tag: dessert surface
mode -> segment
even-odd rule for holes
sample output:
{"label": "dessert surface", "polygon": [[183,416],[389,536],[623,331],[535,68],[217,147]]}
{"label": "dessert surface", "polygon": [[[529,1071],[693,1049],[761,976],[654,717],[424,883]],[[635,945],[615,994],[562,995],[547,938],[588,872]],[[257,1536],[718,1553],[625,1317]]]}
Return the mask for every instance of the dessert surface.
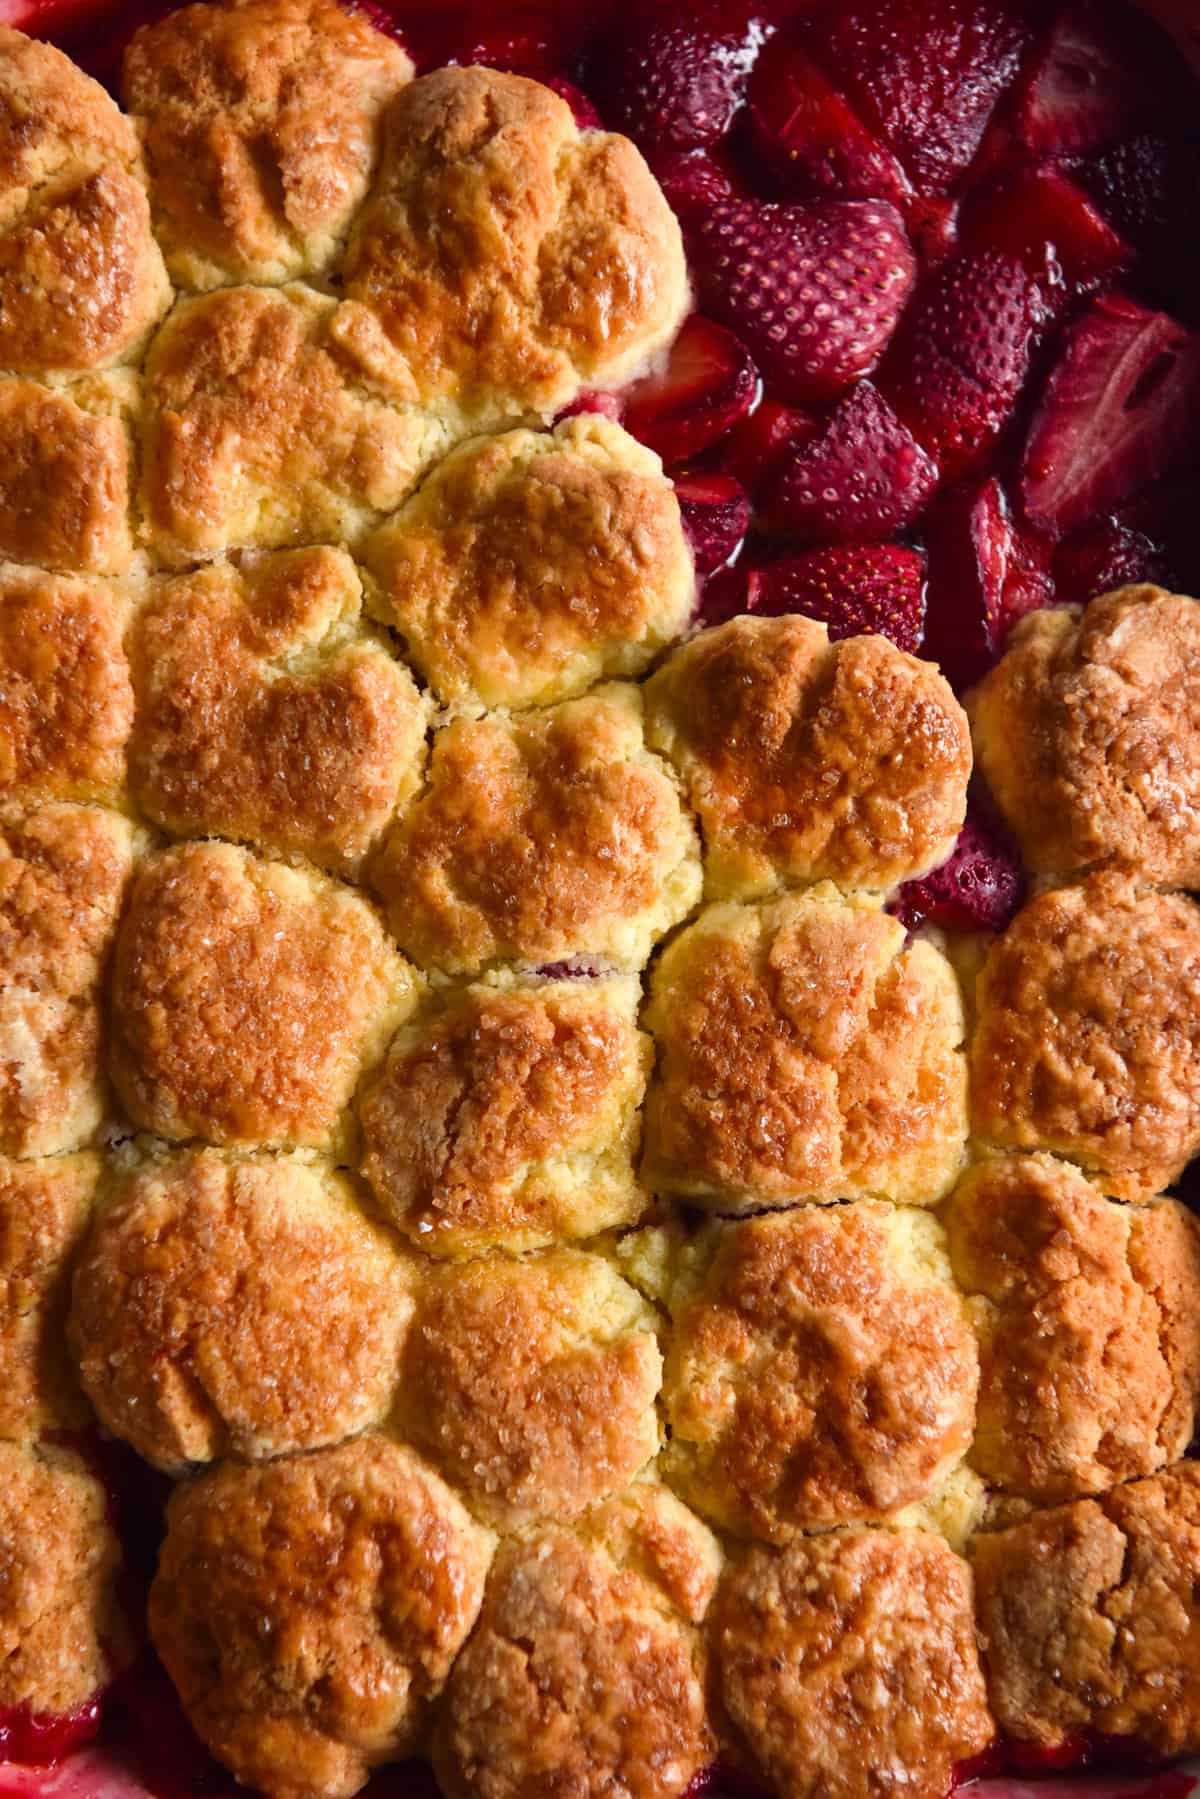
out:
{"label": "dessert surface", "polygon": [[1121,0],[651,0],[642,10],[251,0],[90,10],[90,0],[15,0],[0,49],[0,1796],[142,1799],[939,1799],[978,1775],[1200,1757],[1200,599],[1200,267],[1191,220],[1200,173],[1191,41]]}

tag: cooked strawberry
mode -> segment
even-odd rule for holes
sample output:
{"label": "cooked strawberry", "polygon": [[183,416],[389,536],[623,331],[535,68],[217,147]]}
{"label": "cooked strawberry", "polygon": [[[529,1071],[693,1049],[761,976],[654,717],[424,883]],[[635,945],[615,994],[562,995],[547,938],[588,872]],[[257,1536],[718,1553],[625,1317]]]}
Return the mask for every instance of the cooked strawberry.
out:
{"label": "cooked strawberry", "polygon": [[1084,294],[1109,280],[1132,259],[1129,247],[1100,214],[1083,190],[1051,164],[1013,171],[976,189],[964,208],[960,226],[963,246],[971,251],[995,250],[1020,261],[1041,283],[1049,304]]}
{"label": "cooked strawberry", "polygon": [[1200,186],[1200,141],[1183,133],[1168,135],[1146,132],[1121,140],[1094,157],[1078,159],[1072,166],[1074,177],[1084,186],[1104,217],[1132,245],[1141,259],[1138,271],[1139,291],[1152,294],[1167,310],[1180,310],[1186,318],[1200,321],[1200,252],[1192,234],[1180,232],[1178,222],[1192,213]]}
{"label": "cooked strawberry", "polygon": [[625,15],[589,59],[588,85],[613,127],[628,133],[650,157],[668,150],[710,146],[723,139],[743,98],[748,77],[767,33],[762,6],[754,0],[704,0],[690,5],[684,0],[645,0],[634,16]]}
{"label": "cooked strawberry", "polygon": [[695,313],[683,325],[664,366],[635,383],[625,397],[625,427],[671,464],[689,460],[714,443],[750,412],[759,393],[759,377],[751,357],[733,333]]}
{"label": "cooked strawberry", "polygon": [[1049,547],[1029,531],[1018,528],[999,482],[992,478],[976,488],[959,489],[943,498],[929,517],[926,532],[928,575],[925,650],[959,690],[973,685],[1001,653],[1009,630],[1025,612],[1050,604],[1056,596],[1050,574]]}
{"label": "cooked strawberry", "polygon": [[696,225],[694,271],[704,307],[738,332],[780,399],[803,404],[829,398],[873,368],[893,333],[915,280],[915,260],[898,213],[884,203],[823,201],[792,205],[733,202],[715,207]]}
{"label": "cooked strawberry", "polygon": [[1167,577],[1167,559],[1161,547],[1145,534],[1115,519],[1107,520],[1062,542],[1055,551],[1053,567],[1056,596],[1063,603],[1084,604],[1092,598],[1125,585],[1138,582],[1163,582]]}
{"label": "cooked strawberry", "polygon": [[902,650],[916,652],[922,641],[924,610],[924,560],[917,551],[893,545],[840,545],[816,549],[751,570],[747,575],[745,610],[764,615],[800,613],[824,622],[835,639],[867,633],[887,635]]}
{"label": "cooked strawberry", "polygon": [[718,150],[695,149],[690,151],[670,152],[655,159],[654,171],[664,193],[686,232],[693,223],[718,204],[745,197],[745,188],[738,175]]}
{"label": "cooked strawberry", "polygon": [[624,400],[622,396],[608,392],[586,389],[556,415],[555,423],[569,417],[592,414],[602,416],[619,424],[624,418]]}
{"label": "cooked strawberry", "polygon": [[1026,511],[1034,522],[1057,535],[1083,526],[1118,506],[1141,486],[1156,479],[1195,438],[1200,417],[1200,334],[1190,332],[1164,313],[1152,312],[1119,294],[1111,294],[1094,303],[1071,332],[1034,415],[1026,443],[1021,473],[1021,494]]}
{"label": "cooked strawberry", "polygon": [[731,432],[721,449],[721,465],[753,493],[761,488],[783,467],[791,454],[816,433],[818,426],[809,414],[764,397],[756,409]]}
{"label": "cooked strawberry", "polygon": [[553,75],[545,83],[570,106],[576,124],[580,130],[602,129],[603,121],[599,112],[587,94],[572,82],[560,75]]}
{"label": "cooked strawberry", "polygon": [[944,193],[973,159],[997,101],[1016,73],[1028,34],[1016,0],[847,0],[818,12],[806,36],[813,56],[865,125],[895,154],[915,187],[922,193]]}
{"label": "cooked strawberry", "polygon": [[792,38],[785,42],[775,39],[769,54],[760,58],[748,86],[748,114],[753,142],[764,161],[786,191],[798,195],[891,200],[899,205],[912,190],[896,157],[873,137],[801,44]]}
{"label": "cooked strawberry", "polygon": [[1146,34],[1144,21],[1133,27],[1112,11],[1084,1],[1061,7],[1049,32],[1023,71],[1013,97],[1010,125],[1015,141],[1041,154],[1069,155],[1090,152],[1135,129],[1149,98],[1136,77],[1144,65]]}
{"label": "cooked strawberry", "polygon": [[726,475],[701,473],[678,477],[674,483],[685,530],[691,546],[697,574],[701,576],[712,574],[727,563],[743,542],[749,525],[750,513],[749,498],[739,482]]}
{"label": "cooked strawberry", "polygon": [[957,254],[930,278],[909,310],[878,382],[906,426],[940,465],[944,479],[952,480],[975,467],[987,456],[1012,413],[1028,374],[1031,355],[1048,314],[1039,283],[1017,258],[992,252]]}
{"label": "cooked strawberry", "polygon": [[911,930],[928,923],[953,931],[1003,931],[1024,900],[1025,884],[1019,859],[1010,838],[976,806],[971,808],[948,861],[927,876],[904,884],[889,908]]}
{"label": "cooked strawberry", "polygon": [[490,5],[486,10],[465,2],[447,5],[440,0],[420,0],[416,6],[395,0],[367,0],[372,7],[399,19],[400,33],[421,72],[453,62],[462,65],[479,64],[544,80],[562,72],[582,49],[584,26],[572,9],[537,3]]}
{"label": "cooked strawberry", "polygon": [[871,383],[864,379],[834,408],[823,428],[791,457],[767,492],[764,506],[772,524],[815,541],[877,540],[893,535],[911,523],[927,503],[937,484],[937,467]]}

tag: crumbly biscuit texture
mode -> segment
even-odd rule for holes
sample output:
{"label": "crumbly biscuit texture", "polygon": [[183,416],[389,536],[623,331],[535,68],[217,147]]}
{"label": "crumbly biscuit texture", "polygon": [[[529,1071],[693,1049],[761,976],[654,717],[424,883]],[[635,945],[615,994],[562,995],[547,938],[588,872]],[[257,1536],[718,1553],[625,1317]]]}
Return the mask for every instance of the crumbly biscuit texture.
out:
{"label": "crumbly biscuit texture", "polygon": [[695,580],[676,496],[656,456],[607,419],[588,414],[567,419],[550,434],[523,429],[466,444],[441,463],[399,513],[368,542],[364,555],[379,584],[385,618],[402,633],[408,652],[442,701],[500,706],[543,704],[573,696],[603,677],[635,675],[685,626],[693,608]]}
{"label": "crumbly biscuit texture", "polygon": [[632,977],[502,980],[475,984],[445,1002],[435,998],[394,1040],[385,1069],[362,1095],[360,1114],[364,1145],[363,1170],[381,1210],[418,1248],[436,1256],[461,1256],[489,1248],[527,1250],[559,1239],[588,1237],[637,1219],[646,1202],[632,1166],[640,1127],[639,1106],[653,1048],[636,1023],[640,989]]}
{"label": "crumbly biscuit texture", "polygon": [[232,1160],[216,1151],[198,1151],[152,1163],[121,1181],[97,1221],[75,1277],[70,1330],[85,1387],[104,1425],[155,1465],[175,1473],[222,1456],[260,1459],[337,1442],[381,1421],[389,1406],[411,1310],[413,1276],[384,1233],[369,1225],[344,1179],[288,1160]]}
{"label": "crumbly biscuit texture", "polygon": [[[971,1443],[978,1372],[976,1344],[963,1303],[953,1286],[940,1227],[929,1214],[860,1201],[847,1206],[811,1207],[706,1227],[691,1237],[676,1229],[659,1272],[656,1295],[671,1313],[662,1401],[670,1435],[661,1463],[663,1474],[695,1508],[731,1531],[783,1542],[807,1529],[890,1518],[936,1498]],[[627,1248],[637,1273],[637,1242]]]}
{"label": "crumbly biscuit texture", "polygon": [[408,671],[376,635],[361,628],[361,583],[349,555],[331,548],[311,548],[265,555],[238,567],[224,562],[162,583],[139,613],[132,651],[138,709],[132,756],[132,780],[139,804],[148,817],[173,836],[215,835],[258,844],[279,853],[300,853],[334,870],[351,872],[420,784],[428,708]]}
{"label": "crumbly biscuit texture", "polygon": [[183,286],[204,289],[235,281],[275,282],[324,271],[333,260],[369,185],[376,161],[379,116],[389,99],[411,78],[412,64],[404,51],[360,14],[346,11],[331,0],[225,0],[224,5],[186,5],[137,32],[124,56],[124,101],[141,128],[156,228],[172,277]]}
{"label": "crumbly biscuit texture", "polygon": [[54,803],[35,809],[0,830],[0,1154],[32,1158],[81,1148],[93,1141],[105,1117],[108,1098],[104,1067],[105,1034],[102,995],[120,908],[133,865],[134,833],[127,821],[99,808]]}
{"label": "crumbly biscuit texture", "polygon": [[0,368],[27,376],[105,368],[133,358],[169,302],[170,289],[160,251],[153,237],[136,132],[105,91],[56,48],[0,25]]}
{"label": "crumbly biscuit texture", "polygon": [[429,1710],[479,1612],[493,1542],[444,1483],[410,1451],[372,1434],[342,1447],[250,1468],[228,1464],[175,1491],[150,1601],[150,1633],[196,1730],[237,1778],[275,1799],[351,1799],[371,1767],[409,1753],[419,1741]]}
{"label": "crumbly biscuit texture", "polygon": [[1125,1199],[1142,1200],[1166,1188],[1200,1146],[1200,909],[1183,896],[1160,894],[1120,875],[1095,875],[1074,886],[1045,892],[1031,900],[989,951],[977,985],[977,1020],[971,1046],[973,1128],[980,1137],[1005,1148],[1053,1150],[1079,1163],[1105,1191]]}
{"label": "crumbly biscuit texture", "polygon": [[340,1147],[348,1124],[344,1116],[361,1074],[381,1056],[392,1033],[415,1004],[415,985],[409,968],[391,947],[371,908],[356,892],[320,876],[215,841],[183,844],[148,858],[135,881],[117,945],[113,979],[113,1074],[132,1121],[161,1136],[178,1140],[201,1136],[214,1144]]}
{"label": "crumbly biscuit texture", "polygon": [[1081,1730],[1132,1739],[1167,1757],[1200,1748],[1200,1617],[1194,1600],[1200,1575],[1200,1463],[1185,1462],[1154,1476],[1036,1514],[1006,1531],[978,1535],[972,1547],[990,1698],[1000,1729],[1019,1741],[1053,1745]]}
{"label": "crumbly biscuit texture", "polygon": [[116,576],[130,570],[136,559],[131,513],[133,416],[138,402],[137,377],[127,370],[78,378],[68,385],[52,387],[19,376],[0,377],[0,557],[53,570]]}
{"label": "crumbly biscuit texture", "polygon": [[72,1265],[86,1233],[102,1165],[99,1155],[86,1153],[28,1161],[0,1158],[0,1439],[33,1440],[51,1432],[83,1429],[90,1415],[65,1340]]}
{"label": "crumbly biscuit texture", "polygon": [[1165,1200],[1135,1209],[1104,1198],[1076,1168],[1046,1156],[991,1159],[970,1170],[946,1207],[951,1262],[959,1285],[973,1296],[981,1348],[979,1416],[970,1460],[992,1487],[1046,1504],[1150,1473],[1180,1458],[1191,1439],[1200,1384],[1200,1222],[1179,1203]]}
{"label": "crumbly biscuit texture", "polygon": [[962,1001],[948,961],[927,941],[906,942],[902,925],[867,901],[846,901],[827,885],[762,905],[715,904],[670,943],[655,967],[646,1022],[656,1038],[660,1059],[646,1099],[646,1183],[727,1213],[812,1199],[879,1197],[920,1205],[934,1203],[954,1181],[963,1160],[966,1131]]}
{"label": "crumbly biscuit texture", "polygon": [[543,1517],[571,1518],[623,1488],[658,1451],[659,1427],[655,1406],[663,1369],[652,1310],[602,1256],[561,1247],[520,1261],[494,1255],[441,1271],[428,1279],[406,1349],[399,1390],[401,1425],[487,1520],[513,1528]]}
{"label": "crumbly biscuit texture", "polygon": [[374,864],[373,879],[387,904],[390,925],[401,946],[420,966],[468,974],[504,959],[537,965],[589,954],[625,971],[642,966],[655,940],[683,917],[698,898],[701,879],[696,837],[667,767],[644,747],[641,692],[635,687],[613,683],[579,700],[513,718],[458,719],[435,736],[428,787],[389,837]]}
{"label": "crumbly biscuit texture", "polygon": [[0,1708],[57,1716],[70,1713],[95,1698],[130,1659],[130,1635],[116,1597],[121,1550],[108,1520],[106,1491],[78,1456],[61,1449],[37,1449],[0,1441]]}
{"label": "crumbly biscuit texture", "polygon": [[475,428],[531,411],[547,415],[564,406],[583,386],[617,386],[671,339],[687,307],[687,273],[678,224],[640,154],[626,138],[598,131],[578,132],[566,102],[537,82],[479,67],[446,67],[423,77],[402,91],[386,110],[381,174],[352,234],[345,272],[349,306],[338,323],[359,354],[400,397],[451,414]]}
{"label": "crumbly biscuit texture", "polygon": [[840,885],[882,891],[929,871],[948,856],[964,820],[972,751],[965,713],[935,666],[899,651],[885,637],[861,636],[831,645],[822,623],[792,615],[775,618],[742,617],[701,634],[673,652],[647,688],[648,739],[678,767],[704,832],[707,892],[714,898],[748,897],[782,884],[830,879]]}
{"label": "crumbly biscuit texture", "polygon": [[781,1794],[821,1793],[831,1799],[858,1799],[862,1792],[939,1799],[952,1788],[955,1765],[981,1752],[994,1736],[975,1639],[970,1569],[941,1539],[927,1532],[854,1529],[800,1539],[778,1553],[755,1547],[731,1564],[718,1591],[711,1622],[717,1688],[738,1736],[762,1776]]}
{"label": "crumbly biscuit texture", "polygon": [[976,689],[971,705],[980,765],[1033,871],[1063,878],[1100,866],[1128,869],[1144,881],[1183,887],[1200,886],[1200,602],[1147,584],[1104,595],[1081,612],[1073,607],[1038,611],[1020,623],[1007,652]]}
{"label": "crumbly biscuit texture", "polygon": [[242,286],[179,302],[154,340],[145,364],[142,445],[142,502],[151,548],[166,565],[179,566],[235,549],[327,541],[352,543],[400,503],[445,440],[441,427],[409,410],[389,403],[364,383],[363,371],[334,339],[338,301],[299,283],[279,289]]}

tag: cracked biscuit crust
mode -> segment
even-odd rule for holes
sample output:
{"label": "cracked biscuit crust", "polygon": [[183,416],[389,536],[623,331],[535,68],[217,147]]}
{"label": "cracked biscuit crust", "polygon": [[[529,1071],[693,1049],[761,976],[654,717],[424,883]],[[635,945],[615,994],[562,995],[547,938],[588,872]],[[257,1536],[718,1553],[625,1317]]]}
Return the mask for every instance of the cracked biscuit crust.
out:
{"label": "cracked biscuit crust", "polygon": [[1200,1576],[1200,1463],[1186,1462],[1149,1478],[1114,1488],[1105,1495],[1040,1512],[1009,1530],[976,1536],[972,1548],[990,1696],[1000,1728],[1018,1740],[1052,1745],[1083,1729],[1128,1738],[1168,1758],[1200,1747],[1200,1615],[1194,1600]]}
{"label": "cracked biscuit crust", "polygon": [[699,636],[674,651],[647,687],[648,739],[677,766],[699,818],[705,842],[707,893],[716,898],[744,898],[790,882],[828,879],[847,886],[881,891],[928,871],[948,856],[963,822],[972,755],[966,715],[936,668],[896,649],[883,637],[865,636],[830,645],[825,627],[805,617],[739,618]]}
{"label": "cracked biscuit crust", "polygon": [[640,689],[615,683],[543,712],[454,721],[435,737],[428,787],[386,841],[372,868],[372,880],[387,902],[390,925],[402,947],[420,966],[471,974],[501,959],[541,964],[587,954],[626,970],[642,966],[654,941],[685,915],[699,895],[701,877],[696,839],[668,768],[644,748]]}
{"label": "cracked biscuit crust", "polygon": [[1043,1504],[1103,1489],[1174,1462],[1191,1441],[1200,1377],[1200,1222],[1173,1200],[1133,1209],[1103,1198],[1077,1169],[1044,1157],[988,1160],[971,1170],[948,1203],[946,1221],[954,1273],[961,1287],[978,1298],[972,1308],[980,1333],[982,1367],[978,1423],[970,1460],[991,1486]]}
{"label": "cracked biscuit crust", "polygon": [[19,377],[0,378],[0,556],[22,563],[75,573],[117,575],[129,571],[135,555],[131,526],[131,415],[137,404],[137,377],[127,371],[84,377],[56,389]]}
{"label": "cracked biscuit crust", "polygon": [[35,1439],[50,1432],[83,1429],[90,1417],[65,1340],[71,1266],[87,1230],[102,1165],[99,1155],[82,1153],[23,1162],[0,1158],[0,1439]]}
{"label": "cracked biscuit crust", "polygon": [[200,1736],[238,1779],[279,1799],[351,1799],[372,1767],[410,1752],[419,1741],[430,1702],[441,1689],[480,1607],[493,1543],[447,1486],[410,1451],[375,1435],[339,1447],[250,1469],[229,1464],[175,1490],[168,1511],[168,1530],[150,1596],[151,1637]]}
{"label": "cracked biscuit crust", "polygon": [[731,1564],[720,1585],[711,1616],[711,1641],[719,1692],[733,1724],[759,1770],[778,1792],[855,1799],[865,1791],[913,1799],[939,1799],[952,1788],[955,1765],[984,1750],[994,1735],[976,1646],[970,1569],[939,1537],[924,1532],[856,1529],[797,1540],[780,1554],[756,1547]]}
{"label": "cracked biscuit crust", "polygon": [[216,1144],[337,1147],[345,1127],[344,1114],[362,1072],[381,1056],[390,1036],[416,1003],[411,971],[389,944],[373,911],[358,894],[322,877],[214,841],[180,845],[148,858],[132,890],[114,958],[112,1074],[132,1120],[142,1128],[171,1139],[203,1137]]}
{"label": "cracked biscuit crust", "polygon": [[687,624],[696,586],[675,492],[657,457],[614,424],[594,415],[567,419],[548,435],[522,430],[466,444],[441,463],[399,513],[367,543],[365,557],[380,586],[384,616],[402,632],[409,654],[442,701],[507,706],[547,703],[576,695],[603,677],[636,675]]}
{"label": "cracked biscuit crust", "polygon": [[398,1034],[383,1072],[364,1094],[359,1107],[365,1150],[362,1168],[386,1217],[428,1255],[461,1256],[489,1248],[527,1250],[563,1237],[587,1237],[637,1219],[647,1202],[633,1171],[640,1102],[653,1047],[635,1023],[641,988],[629,977],[518,983],[510,979],[477,985],[432,1007]]}
{"label": "cracked biscuit crust", "polygon": [[1182,887],[1200,886],[1200,602],[1141,584],[1104,596],[1086,608],[1041,610],[1020,623],[1008,651],[973,694],[972,709],[980,765],[1030,866],[1036,872],[1069,877],[1099,865],[1131,869],[1144,881]]}
{"label": "cracked biscuit crust", "polygon": [[1053,1150],[1079,1163],[1104,1191],[1125,1199],[1146,1199],[1171,1183],[1200,1146],[1200,909],[1183,897],[1148,891],[1124,876],[1096,875],[1072,887],[1047,892],[1031,900],[988,952],[977,986],[977,1022],[971,1048],[973,1129],[982,1138],[1005,1148]]}
{"label": "cracked biscuit crust", "polygon": [[962,999],[950,965],[929,942],[906,942],[902,925],[864,900],[848,902],[824,886],[761,906],[712,905],[668,946],[655,969],[646,1021],[659,1046],[659,1065],[647,1096],[644,1178],[650,1187],[676,1193],[725,1212],[814,1200],[881,1196],[903,1203],[932,1204],[949,1188],[962,1164],[966,1131]]}
{"label": "cracked biscuit crust", "polygon": [[806,1529],[892,1517],[905,1508],[934,1500],[971,1443],[978,1372],[976,1345],[963,1302],[953,1287],[940,1227],[932,1217],[869,1202],[799,1210],[713,1226],[667,1245],[667,1275],[656,1294],[672,1315],[662,1395],[669,1436],[662,1471],[695,1507],[727,1529],[782,1542]]}
{"label": "cracked biscuit crust", "polygon": [[659,1425],[654,1405],[663,1373],[654,1312],[602,1257],[562,1247],[517,1261],[504,1256],[489,1256],[428,1277],[400,1371],[399,1406],[405,1430],[469,1497],[478,1514],[513,1529],[543,1517],[571,1518],[623,1488],[659,1450]]}
{"label": "cracked biscuit crust", "polygon": [[332,261],[369,186],[376,160],[378,118],[386,102],[412,77],[412,62],[396,42],[330,0],[227,0],[223,5],[187,5],[135,33],[124,59],[123,98],[142,131],[156,227],[173,278],[186,287],[206,289],[231,281],[273,283],[321,271]]}
{"label": "cracked biscuit crust", "polygon": [[132,358],[169,302],[170,290],[162,258],[153,236],[135,129],[102,88],[53,47],[0,24],[0,369],[35,375],[103,368]]}
{"label": "cracked biscuit crust", "polygon": [[236,568],[224,563],[162,583],[138,615],[133,657],[138,710],[131,775],[139,803],[149,818],[175,836],[217,835],[257,843],[277,852],[299,852],[326,866],[351,871],[420,783],[428,708],[409,673],[380,638],[360,627],[361,583],[350,557],[334,548],[310,548],[264,556]]}
{"label": "cracked biscuit crust", "polygon": [[616,386],[673,337],[687,304],[687,272],[678,224],[639,152],[625,138],[595,130],[579,134],[566,103],[540,83],[482,68],[446,67],[403,89],[386,111],[380,176],[351,236],[345,276],[349,307],[339,323],[365,362],[404,399],[462,416],[476,428],[529,411],[548,414],[564,406],[585,385]]}
{"label": "cracked biscuit crust", "polygon": [[330,1173],[287,1161],[233,1161],[215,1151],[199,1151],[149,1165],[125,1178],[98,1218],[76,1273],[70,1330],[84,1386],[105,1426],[154,1464],[172,1473],[221,1457],[257,1460],[339,1441],[382,1419],[390,1405],[403,1337],[412,1311],[410,1272],[385,1235],[365,1220],[347,1183]]}

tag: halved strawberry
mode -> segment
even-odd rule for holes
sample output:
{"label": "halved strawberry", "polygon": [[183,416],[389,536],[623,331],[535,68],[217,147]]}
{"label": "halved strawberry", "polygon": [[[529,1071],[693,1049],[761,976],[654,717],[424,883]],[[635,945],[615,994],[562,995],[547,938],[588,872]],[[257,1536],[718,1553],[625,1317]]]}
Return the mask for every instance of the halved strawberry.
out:
{"label": "halved strawberry", "polygon": [[944,479],[952,480],[976,467],[987,456],[1014,409],[1028,374],[1031,356],[1048,313],[1039,282],[1016,257],[989,251],[957,254],[930,278],[909,310],[878,380],[881,388],[911,432],[940,465]]}
{"label": "halved strawberry", "polygon": [[1200,334],[1190,332],[1164,313],[1153,312],[1114,292],[1095,302],[1070,333],[1061,358],[1050,377],[1030,427],[1021,469],[1021,496],[1028,516],[1055,535],[1083,526],[1115,508],[1140,487],[1161,475],[1173,458],[1195,440],[1200,422]]}
{"label": "halved strawberry", "polygon": [[635,383],[625,394],[625,427],[671,465],[692,458],[719,439],[752,410],[760,390],[758,372],[747,350],[733,333],[696,313],[686,320],[669,353],[665,366]]}
{"label": "halved strawberry", "polygon": [[1190,216],[1200,192],[1200,141],[1183,131],[1170,134],[1147,131],[1128,137],[1093,156],[1072,162],[1073,177],[1086,189],[1104,218],[1131,244],[1141,259],[1138,271],[1139,290],[1190,320],[1200,321],[1200,253],[1192,235],[1179,231],[1179,220]]}
{"label": "halved strawberry", "polygon": [[1059,602],[1082,605],[1099,595],[1134,582],[1162,582],[1169,579],[1166,554],[1149,536],[1115,519],[1106,519],[1096,526],[1061,543],[1055,551],[1053,565],[1056,596]]}
{"label": "halved strawberry", "polygon": [[944,193],[973,159],[997,101],[1015,75],[1029,34],[1017,0],[847,0],[818,11],[806,37],[815,59],[864,124],[895,154],[918,192]]}
{"label": "halved strawberry", "polygon": [[814,541],[879,540],[902,530],[921,512],[937,485],[938,473],[936,465],[869,381],[863,380],[833,409],[820,432],[800,447],[768,490],[764,504],[771,523]]}
{"label": "halved strawberry", "polygon": [[738,332],[780,399],[802,404],[831,397],[873,367],[892,335],[915,281],[915,258],[896,209],[883,203],[825,201],[791,205],[736,202],[718,205],[696,223],[694,271],[704,308]]}
{"label": "halved strawberry", "polygon": [[867,633],[885,634],[901,649],[916,653],[922,642],[924,607],[924,561],[917,551],[893,545],[840,545],[816,549],[748,571],[746,579],[744,610],[769,616],[798,612],[826,623],[831,637],[837,639]]}
{"label": "halved strawberry", "polygon": [[721,449],[721,466],[752,492],[764,487],[782,468],[792,454],[814,435],[820,427],[808,413],[764,397],[754,411],[731,432]]}
{"label": "halved strawberry", "polygon": [[748,89],[748,116],[754,146],[786,192],[798,195],[889,200],[899,205],[912,191],[897,158],[874,138],[794,35],[785,42],[777,38],[755,67]]}
{"label": "halved strawberry", "polygon": [[1050,164],[1012,171],[975,189],[962,210],[960,233],[964,247],[974,252],[993,250],[1020,261],[1041,284],[1049,304],[1091,291],[1108,281],[1131,260],[1131,249],[1105,220],[1081,188]]}
{"label": "halved strawberry", "polygon": [[925,636],[925,653],[937,661],[956,688],[966,689],[985,673],[1003,649],[1008,632],[1022,615],[1055,600],[1048,545],[1016,524],[1000,482],[993,478],[974,488],[959,489],[941,499],[927,521],[928,589]]}
{"label": "halved strawberry", "polygon": [[1014,141],[1040,154],[1069,155],[1093,151],[1135,129],[1150,99],[1137,78],[1145,59],[1146,26],[1143,20],[1135,25],[1112,10],[1083,0],[1061,7],[1047,35],[1030,60],[1014,92],[1009,121]]}
{"label": "halved strawberry", "polygon": [[911,930],[928,923],[953,931],[1002,931],[1019,909],[1025,895],[1025,882],[1016,848],[1006,833],[976,805],[971,808],[951,855],[943,865],[925,877],[903,884],[889,909]]}
{"label": "halved strawberry", "polygon": [[697,473],[676,478],[674,484],[685,530],[691,546],[697,575],[710,575],[728,563],[745,538],[750,518],[749,498],[739,482],[724,474]]}
{"label": "halved strawberry", "polygon": [[769,28],[758,0],[644,0],[633,16],[626,14],[589,58],[587,84],[614,128],[629,134],[650,157],[669,150],[715,145],[723,138],[744,95],[746,82]]}

